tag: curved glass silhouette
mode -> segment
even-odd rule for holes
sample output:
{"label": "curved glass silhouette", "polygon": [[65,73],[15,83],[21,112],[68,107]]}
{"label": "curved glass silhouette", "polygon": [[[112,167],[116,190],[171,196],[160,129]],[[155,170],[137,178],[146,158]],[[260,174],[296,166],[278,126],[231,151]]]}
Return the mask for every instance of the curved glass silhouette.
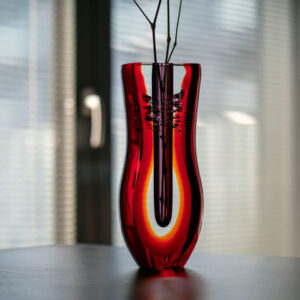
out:
{"label": "curved glass silhouette", "polygon": [[[132,63],[123,65],[122,71],[127,119],[128,138],[127,147],[127,153],[121,187],[120,202],[122,230],[125,240],[129,249],[139,266],[147,268],[183,267],[191,254],[197,241],[201,226],[203,206],[203,195],[196,154],[195,135],[199,89],[201,76],[201,69],[199,64],[185,64],[181,65],[165,64],[152,64]],[[174,88],[178,89],[174,95]]]}

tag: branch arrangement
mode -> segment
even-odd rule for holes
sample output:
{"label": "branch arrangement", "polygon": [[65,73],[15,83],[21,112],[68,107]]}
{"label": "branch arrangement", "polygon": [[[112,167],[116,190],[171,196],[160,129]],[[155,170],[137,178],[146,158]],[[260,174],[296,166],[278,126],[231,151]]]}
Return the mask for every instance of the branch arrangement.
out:
{"label": "branch arrangement", "polygon": [[[175,49],[177,45],[177,41],[179,22],[181,13],[182,1],[183,0],[180,0],[179,8],[176,27],[175,37],[172,49],[169,55],[171,39],[170,26],[170,0],[167,0],[167,46],[165,59],[165,63],[169,63],[170,60]],[[157,63],[156,37],[155,34],[157,18],[160,10],[162,0],[159,0],[154,19],[152,22],[150,19],[145,13],[136,0],[132,0],[137,6],[146,19],[149,23],[151,27],[152,32],[153,44],[154,58],[154,62]]]}

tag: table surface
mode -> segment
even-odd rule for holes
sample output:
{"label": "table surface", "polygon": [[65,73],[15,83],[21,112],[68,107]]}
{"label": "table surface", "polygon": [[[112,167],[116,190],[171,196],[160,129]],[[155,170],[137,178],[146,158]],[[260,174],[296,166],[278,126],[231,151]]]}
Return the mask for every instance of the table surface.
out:
{"label": "table surface", "polygon": [[185,270],[165,270],[161,272],[149,272],[138,269],[127,249],[107,246],[78,245],[74,246],[58,246],[5,250],[0,250],[0,299],[26,300],[45,299],[133,299],[137,300],[194,299],[206,300],[211,299],[252,299],[285,299],[300,299],[300,258],[268,257],[194,252],[187,265]]}

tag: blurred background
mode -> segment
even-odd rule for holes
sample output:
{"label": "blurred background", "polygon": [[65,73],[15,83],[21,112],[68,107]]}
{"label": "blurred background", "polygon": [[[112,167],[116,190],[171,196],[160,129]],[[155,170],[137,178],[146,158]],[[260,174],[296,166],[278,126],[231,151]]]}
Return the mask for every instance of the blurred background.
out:
{"label": "blurred background", "polygon": [[[126,126],[121,78],[121,65],[130,62],[153,62],[151,31],[148,23],[131,0],[0,0],[0,248],[26,247],[56,244],[91,243],[125,246],[120,229],[118,199],[126,145]],[[296,0],[184,0],[178,35],[178,45],[173,56],[173,62],[200,62],[203,73],[201,85],[197,127],[197,152],[205,199],[204,219],[201,233],[196,249],[207,251],[288,256],[300,256],[300,159],[299,114],[300,110],[300,2]],[[166,47],[166,1],[163,1],[157,25],[158,58],[163,61]],[[174,37],[179,0],[171,0],[171,32]],[[158,1],[139,0],[148,15],[153,16]]]}

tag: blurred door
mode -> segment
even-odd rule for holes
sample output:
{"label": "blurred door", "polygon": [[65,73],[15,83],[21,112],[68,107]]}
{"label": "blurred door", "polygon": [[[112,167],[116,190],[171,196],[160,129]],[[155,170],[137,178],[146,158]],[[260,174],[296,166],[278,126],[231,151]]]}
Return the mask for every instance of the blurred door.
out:
{"label": "blurred door", "polygon": [[110,128],[110,107],[109,103],[110,95],[110,53],[109,30],[110,7],[109,1],[89,0],[77,0],[77,123],[77,137],[78,207],[77,211],[78,217],[78,242],[87,243],[100,243],[109,244],[111,240],[110,223],[111,218],[110,207],[110,138],[109,132]]}

